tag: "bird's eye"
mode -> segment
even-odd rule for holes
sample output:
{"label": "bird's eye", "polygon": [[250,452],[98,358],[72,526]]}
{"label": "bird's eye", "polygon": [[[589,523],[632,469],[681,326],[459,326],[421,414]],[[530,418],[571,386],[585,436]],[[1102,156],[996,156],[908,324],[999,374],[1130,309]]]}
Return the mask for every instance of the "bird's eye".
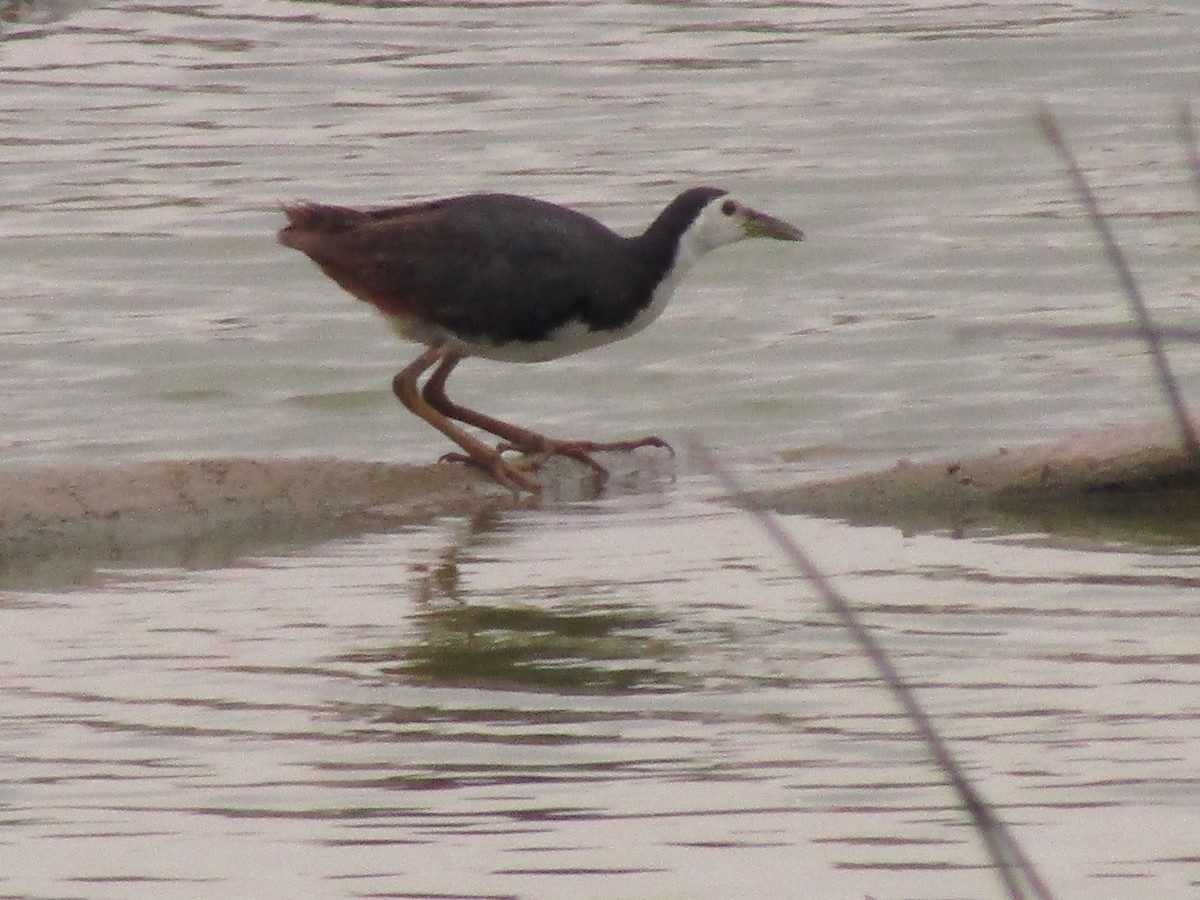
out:
{"label": "bird's eye", "polygon": [[733,215],[737,208],[737,204],[732,200],[726,200],[722,205],[721,210],[724,215],[729,216]]}

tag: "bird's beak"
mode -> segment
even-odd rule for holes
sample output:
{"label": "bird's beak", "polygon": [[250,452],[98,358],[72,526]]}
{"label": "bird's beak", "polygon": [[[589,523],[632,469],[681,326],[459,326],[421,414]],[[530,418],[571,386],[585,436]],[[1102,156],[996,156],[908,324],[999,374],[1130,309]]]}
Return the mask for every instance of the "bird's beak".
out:
{"label": "bird's beak", "polygon": [[742,225],[745,236],[753,238],[767,238],[790,241],[800,241],[804,239],[803,233],[797,228],[785,222],[755,210],[745,209]]}

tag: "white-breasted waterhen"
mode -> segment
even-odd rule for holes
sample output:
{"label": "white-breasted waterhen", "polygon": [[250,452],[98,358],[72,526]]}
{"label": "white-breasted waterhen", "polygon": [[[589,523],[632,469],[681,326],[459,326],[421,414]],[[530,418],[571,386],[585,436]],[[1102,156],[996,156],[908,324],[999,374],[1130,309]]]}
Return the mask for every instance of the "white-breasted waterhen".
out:
{"label": "white-breasted waterhen", "polygon": [[[540,362],[568,355],[630,336],[658,318],[681,276],[703,252],[750,236],[800,241],[803,234],[791,225],[752,209],[720,189],[700,187],[683,191],[639,236],[622,237],[583,213],[535,199],[502,194],[478,194],[368,211],[309,202],[283,207],[289,223],[278,233],[279,242],[306,254],[343,289],[378,308],[402,337],[426,345],[426,349],[393,379],[393,390],[403,405],[462,447],[465,457],[513,490],[541,490],[528,471],[555,454],[575,458],[603,475],[606,469],[591,456],[597,451],[668,445],[657,437],[611,443],[553,439],[453,403],[445,393],[446,380],[458,363],[469,355],[514,362]],[[491,433],[504,442],[494,449],[466,431],[456,421]],[[513,447],[526,455],[519,463],[504,458],[502,452]],[[418,379],[433,366],[433,372],[421,388]]]}

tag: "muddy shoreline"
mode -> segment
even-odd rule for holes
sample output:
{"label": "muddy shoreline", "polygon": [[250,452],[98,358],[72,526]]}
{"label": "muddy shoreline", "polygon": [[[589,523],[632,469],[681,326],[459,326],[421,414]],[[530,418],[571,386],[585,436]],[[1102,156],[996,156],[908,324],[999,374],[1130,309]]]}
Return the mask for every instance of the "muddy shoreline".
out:
{"label": "muddy shoreline", "polygon": [[907,532],[938,531],[966,534],[976,531],[1039,532],[1133,541],[1200,543],[1200,467],[1185,452],[1170,427],[1132,426],[1076,433],[1052,442],[1014,449],[1002,448],[981,456],[917,462],[902,460],[889,469],[831,480],[820,480],[757,494],[755,499],[776,512],[836,518],[853,524],[894,526]]}
{"label": "muddy shoreline", "polygon": [[136,462],[109,466],[15,467],[0,471],[0,576],[72,564],[84,568],[106,562],[163,565],[215,565],[255,549],[297,544],[473,511],[485,503],[512,501],[510,494],[461,466],[422,466],[327,459],[264,459],[222,458]]}
{"label": "muddy shoreline", "polygon": [[[7,574],[67,558],[82,566],[99,563],[214,564],[256,548],[290,545],[476,511],[485,505],[510,506],[525,503],[475,472],[458,465],[409,465],[329,459],[229,459],[145,461],[102,467],[14,467],[0,472],[0,572]],[[1056,442],[1017,449],[1000,449],[980,457],[919,462],[903,460],[888,469],[833,479],[813,479],[755,495],[765,507],[783,513],[833,518],[857,524],[891,526],[910,532],[938,530],[958,534],[986,531],[1111,534],[1112,539],[1200,543],[1200,471],[1179,447],[1168,427],[1116,428],[1068,436]]]}

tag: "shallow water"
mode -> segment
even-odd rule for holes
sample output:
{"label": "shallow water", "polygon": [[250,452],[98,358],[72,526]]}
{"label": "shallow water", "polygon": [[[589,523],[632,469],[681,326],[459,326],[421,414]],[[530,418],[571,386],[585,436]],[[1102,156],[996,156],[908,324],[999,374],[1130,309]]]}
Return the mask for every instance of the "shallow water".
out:
{"label": "shallow water", "polygon": [[[215,570],[118,572],[82,590],[8,597],[3,786],[10,850],[29,849],[7,867],[8,891],[16,896],[282,896],[629,897],[838,896],[935,897],[996,896],[974,839],[897,712],[842,633],[739,515],[700,499],[705,485],[691,482],[674,494],[526,513],[496,513],[385,535],[363,536]],[[964,541],[796,520],[790,527],[872,622],[988,795],[1002,806],[1061,895],[1188,897],[1195,889],[1196,738],[1195,555],[1125,551],[1086,554],[1011,541]]]}
{"label": "shallow water", "polygon": [[[340,4],[270,3],[0,4],[0,116],[4,465],[240,454],[430,461],[445,449],[437,435],[398,412],[387,383],[413,353],[296,254],[274,244],[278,201],[301,197],[367,205],[489,188],[539,195],[635,230],[682,185],[717,182],[807,231],[804,245],[738,244],[701,262],[661,321],[630,342],[537,367],[466,363],[451,387],[490,411],[570,436],[697,435],[765,482],[868,467],[903,456],[968,453],[1089,426],[1162,416],[1152,370],[1136,344],[1005,335],[994,327],[1123,322],[1113,279],[1031,114],[1039,97],[1058,111],[1163,323],[1194,324],[1196,198],[1173,122],[1200,83],[1198,14],[1185,7],[1112,10],[1081,4]],[[974,838],[883,691],[804,586],[683,455],[602,499],[303,545],[206,568],[126,568],[1,587],[0,894],[11,896],[786,897],[995,897]],[[1021,534],[964,540],[790,517],[787,524],[876,626],[987,794],[1001,806],[1061,896],[1185,898],[1200,888],[1195,548]],[[1170,347],[1186,391],[1194,394],[1200,352]]]}

